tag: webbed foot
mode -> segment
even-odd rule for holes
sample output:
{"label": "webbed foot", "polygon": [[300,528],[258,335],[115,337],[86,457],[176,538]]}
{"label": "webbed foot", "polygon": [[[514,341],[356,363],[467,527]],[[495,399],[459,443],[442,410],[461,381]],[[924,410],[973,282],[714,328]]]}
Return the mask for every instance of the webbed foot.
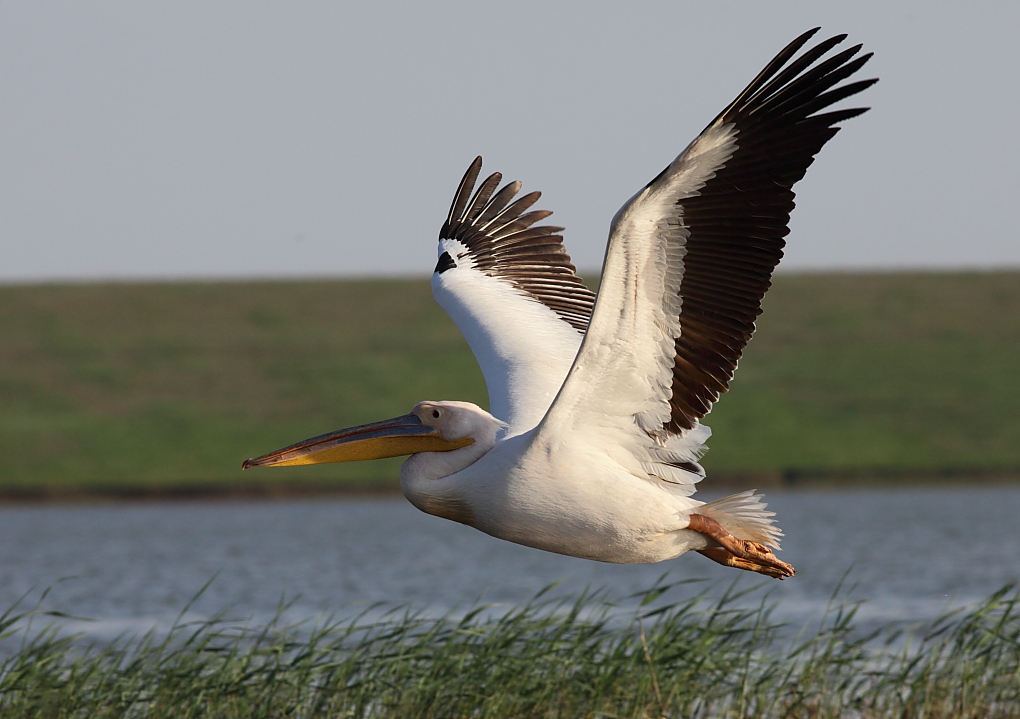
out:
{"label": "webbed foot", "polygon": [[759,543],[738,539],[725,530],[717,521],[704,515],[691,514],[688,528],[704,535],[714,542],[717,546],[698,551],[703,555],[723,565],[756,572],[781,580],[796,575],[792,566],[776,558],[771,549]]}

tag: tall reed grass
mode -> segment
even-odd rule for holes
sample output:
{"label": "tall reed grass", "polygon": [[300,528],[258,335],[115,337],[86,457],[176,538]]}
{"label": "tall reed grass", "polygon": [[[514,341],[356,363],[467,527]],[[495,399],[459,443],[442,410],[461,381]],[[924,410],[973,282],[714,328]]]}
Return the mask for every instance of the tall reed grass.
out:
{"label": "tall reed grass", "polygon": [[564,601],[544,592],[526,606],[510,609],[478,606],[463,614],[434,619],[406,610],[308,626],[279,619],[254,629],[221,619],[192,623],[181,620],[169,631],[104,643],[88,643],[55,630],[30,631],[31,612],[8,611],[0,620],[0,636],[6,646],[17,643],[0,664],[0,717],[245,717],[742,717],[898,717],[955,718],[1020,717],[1020,592],[1007,586],[976,607],[946,615],[909,633],[894,625],[863,632],[854,627],[858,605],[835,603],[818,626],[796,633],[773,620],[774,601],[733,590],[718,600],[701,597],[669,603],[667,586],[655,586],[624,611],[595,594]]}

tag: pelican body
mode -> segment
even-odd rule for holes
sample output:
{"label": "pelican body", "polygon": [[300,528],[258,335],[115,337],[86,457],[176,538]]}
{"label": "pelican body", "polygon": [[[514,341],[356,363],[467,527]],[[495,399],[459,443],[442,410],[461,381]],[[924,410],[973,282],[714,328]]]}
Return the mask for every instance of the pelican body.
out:
{"label": "pelican body", "polygon": [[500,186],[499,172],[478,183],[482,158],[475,158],[461,182],[439,237],[438,260],[432,279],[433,295],[465,336],[483,372],[489,393],[490,412],[467,402],[423,401],[403,416],[318,436],[244,462],[244,467],[310,464],[410,455],[401,468],[401,491],[421,511],[462,523],[502,539],[546,551],[605,562],[642,563],[667,560],[693,550],[721,564],[781,579],[794,575],[793,567],[774,556],[782,533],[754,489],[705,504],[692,495],[705,473],[699,462],[711,430],[701,422],[731,380],[784,247],[796,183],[841,123],[868,108],[829,109],[832,105],[871,86],[876,79],[843,83],[870,59],[857,46],[824,57],[846,38],[838,35],[801,52],[817,28],[786,46],[683,152],[621,208],[613,219],[598,296],[583,284],[563,247],[562,228],[536,224],[552,213],[532,209],[541,193],[521,195],[519,181]]}

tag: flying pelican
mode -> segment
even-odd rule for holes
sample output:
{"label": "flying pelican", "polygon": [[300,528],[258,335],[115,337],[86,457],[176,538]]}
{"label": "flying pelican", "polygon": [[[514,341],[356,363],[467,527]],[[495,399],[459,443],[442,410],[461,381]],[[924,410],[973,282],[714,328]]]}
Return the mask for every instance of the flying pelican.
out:
{"label": "flying pelican", "polygon": [[529,210],[541,195],[536,191],[516,199],[522,183],[501,184],[498,172],[476,187],[482,160],[476,157],[461,182],[439,236],[438,260],[432,279],[433,296],[461,330],[483,371],[492,411],[461,401],[422,401],[404,416],[321,435],[244,462],[243,467],[301,465],[410,455],[400,470],[402,492],[419,510],[477,528],[497,538],[556,553],[613,563],[655,563],[694,550],[719,563],[781,579],[795,575],[793,567],[773,555],[782,535],[755,489],[706,503],[691,497],[705,473],[698,461],[711,430],[700,422],[727,387],[761,310],[760,303],[783,251],[794,198],[792,188],[841,123],[868,108],[822,110],[874,84],[875,79],[843,83],[869,60],[858,45],[821,59],[847,36],[835,36],[797,55],[817,28],[786,46],[677,158],[614,215],[598,296],[584,286],[564,250],[560,227],[534,225],[552,213]]}

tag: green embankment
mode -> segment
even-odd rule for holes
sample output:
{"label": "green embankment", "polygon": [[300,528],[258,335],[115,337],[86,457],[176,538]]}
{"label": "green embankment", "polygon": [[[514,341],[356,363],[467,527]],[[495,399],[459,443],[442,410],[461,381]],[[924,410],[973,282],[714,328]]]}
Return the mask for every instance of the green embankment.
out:
{"label": "green embankment", "polygon": [[[8,495],[106,491],[286,489],[394,487],[398,461],[240,472],[241,460],[328,430],[404,413],[419,399],[463,399],[485,405],[485,384],[459,332],[431,300],[427,280],[375,281],[0,286],[0,491]],[[802,275],[778,277],[731,390],[708,419],[715,433],[704,462],[711,476],[752,475],[760,483],[785,478],[840,477],[1017,476],[1020,468],[1020,272],[995,273]]]}

